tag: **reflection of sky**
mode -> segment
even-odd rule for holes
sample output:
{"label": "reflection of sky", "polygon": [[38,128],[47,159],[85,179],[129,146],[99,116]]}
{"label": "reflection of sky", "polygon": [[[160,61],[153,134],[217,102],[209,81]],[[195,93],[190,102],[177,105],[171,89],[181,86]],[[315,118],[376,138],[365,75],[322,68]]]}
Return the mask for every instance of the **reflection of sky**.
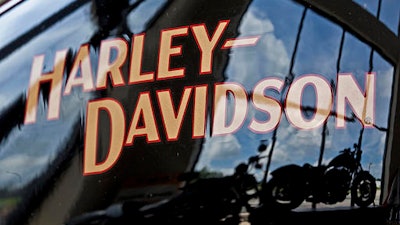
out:
{"label": "reflection of sky", "polygon": [[[300,19],[303,11],[302,7],[289,1],[270,0],[267,5],[264,1],[254,1],[244,17],[240,29],[241,36],[262,35],[256,47],[232,49],[226,75],[228,81],[241,83],[246,89],[249,94],[256,83],[266,77],[275,77],[284,78],[289,72],[291,56],[293,52]],[[328,81],[332,80],[336,83],[337,64],[342,28],[321,17],[308,9],[301,35],[298,51],[295,58],[293,72],[295,77],[306,74],[318,74],[324,76]],[[226,136],[212,137],[207,137],[202,154],[197,168],[200,169],[205,166],[223,172],[232,172],[235,165],[255,153],[260,140],[267,139],[271,142],[272,133],[262,134],[252,133],[247,127],[252,116],[256,113],[249,102],[247,120],[238,132]],[[272,169],[291,163],[302,165],[306,163],[317,164],[320,150],[322,128],[305,131],[301,131],[289,124],[283,115],[277,134],[277,140],[272,160]],[[364,75],[369,69],[369,62],[370,48],[346,32],[339,72],[345,72],[352,73],[363,90],[364,86]],[[383,60],[376,52],[373,59],[373,71],[377,73],[376,87],[376,126],[387,127],[393,71],[393,67]],[[335,118],[330,117],[328,121],[328,132],[326,138],[323,162],[327,162],[337,155],[341,149],[352,147],[358,140],[361,127],[359,122],[347,123],[346,129],[335,129]],[[381,174],[383,155],[386,139],[385,133],[376,129],[366,129],[363,134],[363,165],[365,169],[370,168],[374,176],[380,178]],[[392,15],[394,11],[382,6],[381,18],[387,18],[387,14]],[[304,97],[303,102],[310,106],[315,106],[314,98]],[[386,20],[392,28],[397,26],[398,19]],[[365,3],[367,8],[376,11],[376,7],[370,1]],[[351,116],[350,107],[347,106],[347,115]],[[395,3],[389,1],[388,5]],[[397,2],[397,15],[399,7]]]}
{"label": "reflection of sky", "polygon": [[[43,172],[48,164],[57,156],[59,150],[64,149],[67,138],[71,134],[74,123],[76,123],[82,114],[82,110],[86,109],[86,102],[90,96],[79,91],[74,92],[70,95],[63,98],[60,111],[60,116],[63,120],[50,121],[46,121],[47,109],[41,97],[39,102],[37,123],[31,125],[23,126],[13,129],[7,139],[0,144],[0,188],[9,187],[21,187]],[[74,49],[87,41],[92,35],[93,25],[90,18],[90,8],[88,3],[85,8],[83,7],[55,25],[31,40],[29,44],[22,46],[0,62],[0,70],[2,75],[0,78],[0,98],[1,102],[0,111],[6,108],[16,99],[20,96],[25,94],[28,86],[30,71],[33,58],[36,55],[45,54],[46,65],[53,65],[54,55],[56,51],[69,48]],[[0,21],[0,27],[9,22],[3,18]],[[35,147],[32,148],[32,140],[35,140]],[[20,22],[25,17],[21,17],[17,20]],[[74,26],[77,22],[75,21],[79,21],[79,26]]]}
{"label": "reflection of sky", "polygon": [[144,32],[145,29],[148,24],[147,24],[152,18],[156,13],[166,2],[165,0],[147,0],[142,3],[128,15],[127,19],[127,23],[132,33],[137,34]]}
{"label": "reflection of sky", "polygon": [[[4,47],[7,43],[11,42],[14,38],[19,36],[26,32],[33,27],[37,25],[45,19],[51,15],[64,7],[74,0],[59,0],[55,1],[51,0],[28,0],[30,1],[25,1],[16,7],[12,9],[12,13],[7,13],[0,17],[0,48]],[[47,10],[43,10],[44,7]],[[23,21],[20,19],[23,18]]]}
{"label": "reflection of sky", "polygon": [[[87,7],[78,10],[72,14],[69,20],[60,21],[55,27],[51,27],[45,32],[31,40],[31,42],[15,51],[6,58],[1,61],[0,66],[0,70],[2,74],[0,77],[0,82],[1,86],[0,91],[0,99],[6,99],[0,107],[0,111],[10,102],[20,96],[28,86],[30,72],[32,61],[35,55],[40,55],[44,53],[46,62],[50,65],[53,64],[55,52],[63,49],[74,48],[87,41],[87,39],[91,37],[91,28],[93,25],[90,21],[90,8],[88,3]],[[80,26],[74,26],[79,19]],[[2,21],[1,25],[7,22],[9,21]],[[63,29],[59,29],[59,27],[63,27]],[[81,18],[87,18],[84,20]]]}
{"label": "reflection of sky", "polygon": [[[0,145],[0,188],[19,188],[44,172],[49,164],[56,158],[60,150],[65,149],[65,144],[73,131],[73,126],[85,113],[87,102],[92,97],[91,93],[83,93],[79,87],[75,87],[71,94],[62,98],[60,114],[60,120],[46,121],[47,108],[41,97],[38,106],[37,123],[14,128],[9,135]],[[86,4],[35,37],[28,43],[20,47],[0,62],[0,112],[8,108],[16,99],[25,94],[28,86],[32,61],[35,55],[45,55],[45,65],[44,71],[52,69],[56,52],[65,49],[70,49],[75,53],[82,44],[88,43],[96,29],[93,23],[90,3]],[[17,34],[22,34],[72,1],[50,1],[45,11],[42,5],[33,0],[32,4],[24,3],[14,9],[19,13],[5,14],[10,16],[0,17],[0,29],[13,25],[12,29],[20,28]],[[153,15],[166,1],[146,1],[141,3],[138,9],[133,10],[127,19],[128,26],[135,34],[143,31]],[[91,55],[93,68],[97,68],[97,53]],[[35,19],[25,23],[26,14],[32,15]],[[0,31],[0,49],[5,40],[1,35],[5,34]],[[30,145],[32,140],[36,140],[33,149]],[[12,38],[16,37],[17,33],[7,35]],[[25,25],[21,27],[15,26],[16,23]],[[137,1],[130,0],[131,4]],[[31,9],[25,6],[30,5]]]}
{"label": "reflection of sky", "polygon": [[[74,96],[65,101],[61,109],[61,113],[63,120],[47,121],[45,118],[47,114],[42,107],[38,109],[38,121],[43,121],[33,125],[23,126],[19,129],[14,129],[7,139],[0,146],[0,188],[12,188],[21,187],[42,173],[52,161],[56,158],[59,151],[65,149],[68,136],[75,132],[73,125],[78,121],[79,117],[82,113],[81,109],[86,109],[81,98],[84,96]],[[21,180],[17,179],[15,175],[19,176]],[[39,105],[43,105],[42,101]],[[33,139],[35,143],[32,145]]]}
{"label": "reflection of sky", "polygon": [[[284,78],[288,74],[291,57],[294,48],[297,31],[303,8],[291,1],[269,0],[267,5],[265,0],[255,0],[246,14],[240,27],[241,36],[262,35],[256,48],[249,47],[232,49],[226,75],[228,81],[241,83],[249,92],[257,82],[266,77],[275,77]],[[14,129],[7,140],[0,144],[0,187],[14,187],[25,183],[17,183],[19,175],[26,183],[43,171],[48,163],[57,156],[57,151],[70,132],[71,126],[80,115],[80,109],[84,109],[88,97],[77,92],[63,99],[62,107],[73,106],[61,110],[62,120],[41,123]],[[93,35],[93,25],[90,18],[90,6],[88,4],[72,14],[65,20],[59,22],[0,62],[0,111],[25,92],[28,85],[30,70],[33,57],[39,54],[46,54],[47,64],[51,65],[56,51],[67,48],[75,50]],[[309,73],[317,73],[336,81],[336,63],[342,29],[309,10],[306,17],[293,72],[297,76]],[[205,166],[228,173],[232,171],[237,162],[246,160],[249,155],[255,154],[259,141],[265,139],[271,140],[272,133],[256,134],[248,130],[246,121],[241,130],[233,134],[216,137],[206,137],[204,147],[198,167],[200,169]],[[318,159],[321,140],[321,128],[308,131],[300,131],[289,124],[283,115],[278,132],[278,137],[273,157],[272,169],[290,163],[302,164],[306,162],[315,164]],[[44,1],[31,0],[13,10],[19,10],[22,17],[9,13],[0,18],[0,48],[4,46],[10,39],[24,32],[72,1]],[[342,72],[352,72],[363,87],[363,75],[369,69],[369,47],[347,33],[340,67]],[[376,104],[377,112],[376,125],[386,127],[388,116],[393,69],[376,53],[374,59],[374,72],[378,74]],[[328,133],[324,161],[330,160],[343,148],[351,147],[353,143],[357,142],[360,129],[359,123],[348,123],[346,129],[339,130],[334,127],[335,121],[333,117],[328,119]],[[366,169],[371,161],[374,176],[380,176],[385,139],[385,134],[375,129],[367,129],[364,133],[363,145],[364,151],[363,162]],[[149,18],[165,1],[144,1],[129,17],[128,25],[132,32],[139,33],[144,30]],[[399,6],[398,1],[384,1],[382,8],[381,17],[391,30],[397,30]],[[377,1],[357,1],[372,12],[376,11]],[[36,144],[42,148],[29,149],[29,142],[32,138],[36,140]],[[44,120],[44,109],[39,107],[38,121]],[[247,119],[259,114],[249,107]],[[26,20],[26,14],[32,15],[33,20]],[[46,5],[46,10],[37,9]],[[57,131],[57,136],[52,135]]]}

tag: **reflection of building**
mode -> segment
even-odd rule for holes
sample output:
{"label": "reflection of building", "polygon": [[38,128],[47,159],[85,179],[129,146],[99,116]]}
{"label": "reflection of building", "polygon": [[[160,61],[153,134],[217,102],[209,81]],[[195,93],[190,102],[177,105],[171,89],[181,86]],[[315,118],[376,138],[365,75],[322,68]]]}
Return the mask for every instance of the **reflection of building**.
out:
{"label": "reflection of building", "polygon": [[[389,126],[390,127],[387,140],[387,147],[384,158],[383,183],[382,185],[383,189],[383,200],[388,194],[388,186],[399,164],[398,157],[398,149],[394,146],[398,146],[397,140],[397,132],[400,132],[396,129],[397,119],[398,121],[397,108],[397,86],[399,74],[400,44],[399,38],[381,22],[379,20],[379,11],[378,12],[378,19],[371,15],[356,3],[346,1],[332,3],[324,1],[315,0],[305,1],[299,0],[299,2],[305,5],[309,4],[316,8],[318,12],[343,26],[345,30],[353,34],[370,45],[374,51],[378,52],[392,64],[396,68],[394,76],[393,87],[393,101],[391,107]],[[379,1],[379,10],[381,2]]]}
{"label": "reflection of building", "polygon": [[[251,11],[251,6],[248,14],[253,11],[261,15],[257,19],[246,23],[253,25],[253,29],[246,27],[241,30],[241,35],[245,36],[252,32],[256,33],[255,24],[261,24],[266,27],[276,25],[271,28],[256,27],[262,30],[268,30],[269,39],[271,43],[280,33],[281,39],[292,38],[284,46],[291,55],[290,62],[286,65],[287,71],[279,70],[278,77],[283,73],[288,84],[300,76],[309,73],[320,73],[330,80],[332,87],[336,85],[336,77],[331,75],[341,72],[348,73],[356,72],[358,77],[363,77],[362,73],[380,71],[377,76],[380,83],[377,90],[380,94],[384,92],[391,94],[392,76],[393,71],[389,68],[396,67],[398,56],[398,39],[392,30],[398,29],[396,19],[390,26],[386,23],[380,22],[388,19],[380,20],[379,15],[384,16],[388,9],[381,8],[381,1],[376,1],[373,5],[352,2],[330,3],[323,1],[295,1],[306,7],[301,7],[294,9],[284,5],[285,10],[291,10],[292,17],[279,16],[279,20],[285,20],[284,26],[280,23],[272,11],[268,7]],[[349,123],[352,127],[347,135],[334,136],[334,123],[329,119],[322,130],[317,130],[312,134],[302,139],[300,132],[292,132],[285,128],[286,124],[282,122],[272,134],[256,136],[260,139],[269,138],[273,140],[272,150],[276,141],[280,144],[280,150],[272,158],[272,164],[287,164],[288,158],[299,163],[308,162],[319,163],[332,157],[337,153],[332,154],[326,151],[325,142],[336,151],[350,146],[354,143],[363,142],[362,148],[366,147],[363,157],[366,169],[371,161],[372,155],[377,158],[372,165],[373,173],[378,179],[381,175],[380,165],[384,157],[388,159],[383,152],[386,147],[386,141],[391,142],[391,133],[386,129],[389,117],[395,114],[390,112],[390,98],[377,99],[377,115],[379,119],[374,125],[374,131],[364,131],[358,120],[351,113],[347,114]],[[238,51],[231,57],[227,72],[227,81],[247,81],[246,87],[251,90],[252,85],[266,76],[277,76],[277,70],[268,70],[274,66],[270,61],[274,60],[273,56],[266,54],[265,58],[260,57],[262,50],[243,52]],[[255,149],[257,142],[255,137],[250,143],[243,140],[238,144],[243,145],[243,150]],[[382,136],[382,142],[371,148],[371,140]],[[313,144],[307,153],[298,149],[298,146]],[[304,114],[312,114],[316,110],[311,107],[304,107]],[[246,131],[239,131],[233,135],[239,138],[248,135]],[[255,63],[258,57],[267,62],[268,67]],[[247,58],[251,58],[250,66],[239,64],[239,60],[243,61]],[[387,72],[381,69],[381,61],[385,61],[389,64]],[[296,152],[306,153],[308,157],[301,158],[301,154],[297,157]],[[262,36],[258,49],[263,49],[264,40]],[[363,78],[359,78],[360,89],[364,88]],[[245,72],[252,74],[251,78],[242,78]],[[348,52],[356,52],[360,50],[364,53],[352,55]],[[224,169],[225,164],[221,163],[216,169]],[[279,52],[272,51],[277,57],[284,55]],[[323,37],[316,36],[318,27]],[[332,110],[331,115],[333,120],[337,113]],[[285,94],[281,94],[281,101],[284,102]],[[386,165],[396,165],[396,163],[386,163]],[[271,8],[277,5],[271,2]],[[316,147],[320,147],[320,152],[316,151]],[[381,82],[385,79],[391,82]],[[397,16],[395,9],[392,13]],[[293,16],[297,21],[291,20]],[[254,14],[250,17],[254,20]],[[334,149],[332,143],[336,144]],[[389,149],[385,154],[391,152]],[[244,153],[238,157],[243,157]],[[389,157],[393,159],[398,157]]]}

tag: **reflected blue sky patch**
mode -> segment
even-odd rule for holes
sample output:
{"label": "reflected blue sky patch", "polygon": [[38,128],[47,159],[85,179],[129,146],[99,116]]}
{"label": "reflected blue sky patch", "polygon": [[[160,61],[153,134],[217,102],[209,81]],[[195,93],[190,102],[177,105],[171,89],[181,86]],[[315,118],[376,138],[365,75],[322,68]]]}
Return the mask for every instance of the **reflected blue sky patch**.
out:
{"label": "reflected blue sky patch", "polygon": [[[292,2],[270,0],[266,5],[264,1],[254,1],[243,18],[240,28],[240,36],[261,35],[257,47],[252,47],[232,49],[229,56],[229,63],[225,75],[227,81],[239,83],[244,86],[249,95],[256,83],[267,77],[275,77],[283,79],[291,72],[297,77],[307,74],[318,74],[335,83],[337,79],[337,72],[352,73],[363,91],[365,84],[365,75],[369,70],[372,61],[373,71],[377,74],[376,89],[376,125],[383,128],[387,128],[393,75],[393,67],[389,64],[378,54],[374,53],[370,61],[371,48],[350,34],[346,32],[341,58],[339,56],[340,42],[343,29],[337,25],[309,10],[306,15],[300,37],[294,63],[293,71],[289,71],[300,20],[304,8]],[[207,137],[196,169],[200,170],[204,167],[229,174],[238,163],[255,154],[260,140],[272,140],[272,132],[264,134],[256,134],[250,131],[247,127],[253,115],[260,113],[253,110],[249,101],[247,116],[243,126],[236,132],[223,137]],[[362,164],[365,169],[370,169],[375,178],[380,178],[382,171],[382,163],[386,140],[386,132],[373,128],[365,129],[361,136],[362,128],[360,121],[347,122],[345,129],[337,129],[335,116],[328,117],[326,141],[324,145],[323,163],[327,163],[341,151],[345,148],[351,148],[361,137],[363,152]],[[322,127],[313,130],[303,131],[292,126],[283,114],[277,131],[277,140],[272,159],[271,170],[292,163],[301,165],[305,163],[317,165],[322,143]],[[303,96],[303,104],[311,106],[315,106],[315,99],[311,89]],[[369,10],[376,11],[377,1],[362,2]],[[351,107],[347,106],[347,116],[352,117]],[[285,101],[285,92],[276,98]],[[391,13],[382,10],[381,14],[383,19],[385,13]],[[335,110],[335,103],[331,109]],[[233,113],[228,110],[228,114]]]}
{"label": "reflected blue sky patch", "polygon": [[[11,42],[14,38],[19,36],[23,34],[32,28],[40,23],[45,19],[62,8],[71,3],[75,0],[59,0],[55,1],[49,0],[31,0],[29,1],[25,1],[16,7],[12,9],[12,13],[6,13],[0,17],[0,48],[4,47],[6,44]],[[47,10],[43,10],[44,7]]]}
{"label": "reflected blue sky patch", "polygon": [[[44,54],[45,56],[46,64],[53,66],[54,56],[57,51],[64,49],[74,49],[87,41],[93,34],[93,25],[90,18],[90,9],[88,4],[70,15],[66,20],[61,21],[55,26],[50,28],[32,40],[30,44],[22,46],[0,62],[0,71],[2,71],[0,78],[0,100],[4,98],[0,107],[0,111],[26,91],[28,87],[31,66],[34,56]],[[80,26],[72,26],[79,21]],[[59,28],[63,26],[63,30]]]}
{"label": "reflected blue sky patch", "polygon": [[137,34],[144,32],[148,24],[154,16],[167,1],[165,0],[148,0],[150,1],[145,1],[142,3],[128,15],[127,19],[127,23],[129,28],[132,33]]}
{"label": "reflected blue sky patch", "polygon": [[[297,55],[292,59],[299,30],[300,19],[304,10],[302,6],[291,1],[271,0],[267,4],[261,0],[252,2],[240,25],[239,32],[241,37],[261,35],[256,47],[231,48],[227,68],[225,72],[226,81],[240,83],[249,94],[258,82],[267,77],[273,77],[284,79],[291,73],[296,77],[308,74],[318,74],[329,80],[336,81],[337,66],[342,28],[308,9],[298,44]],[[14,130],[6,142],[1,143],[0,164],[0,187],[17,187],[28,182],[43,171],[59,150],[64,138],[70,134],[72,128],[67,126],[79,118],[86,106],[86,102],[91,96],[75,92],[63,102],[62,114],[65,119]],[[65,48],[73,50],[90,39],[95,29],[91,17],[89,3],[69,16],[67,20],[61,21],[33,39],[29,45],[25,45],[11,54],[0,63],[0,81],[3,85],[0,89],[0,110],[7,107],[15,99],[24,94],[28,85],[30,70],[33,57],[38,54],[45,54],[49,66],[56,52]],[[199,162],[196,169],[208,168],[230,174],[238,163],[246,160],[250,155],[254,155],[261,140],[272,140],[273,133],[257,134],[248,130],[248,124],[253,116],[264,120],[266,116],[254,109],[248,101],[247,116],[242,127],[236,132],[228,135],[215,137],[206,136]],[[306,163],[316,164],[321,146],[321,128],[306,131],[302,131],[292,126],[283,114],[278,128],[276,144],[272,160],[272,169],[291,163],[301,164]],[[370,66],[370,47],[347,32],[339,65],[339,72],[353,73],[363,89],[364,77]],[[377,73],[376,125],[387,128],[393,71],[393,67],[375,53],[373,57],[373,71]],[[346,129],[335,129],[335,117],[328,117],[327,140],[325,144],[324,163],[328,162],[344,148],[348,148],[358,141],[361,128],[359,121],[347,123]],[[386,139],[386,133],[373,128],[364,130],[362,146],[364,149],[363,162],[364,168],[370,168],[374,176],[380,177],[382,168],[382,160]],[[153,1],[144,2],[128,16],[127,22],[130,31],[136,34],[143,32],[152,17],[167,1]],[[386,0],[381,12],[381,19],[392,29],[397,28],[399,6],[398,2]],[[0,22],[8,26],[0,26],[6,32],[0,32],[0,47],[7,43],[8,36],[18,34],[13,23],[7,23],[13,18],[1,17]],[[356,1],[375,15],[377,7],[377,1]],[[309,89],[302,100],[305,105],[314,106],[316,101]],[[52,12],[70,3],[71,0],[48,4]],[[43,147],[42,151],[29,151],[29,140],[36,139],[38,145]],[[21,7],[21,14],[33,10],[32,17],[45,18],[47,14],[39,15],[32,9]],[[23,32],[38,24],[32,21],[25,24],[18,32]],[[42,101],[39,108],[40,119],[45,120],[45,105]],[[286,92],[278,93],[270,93],[278,100],[284,100]],[[59,131],[57,140],[49,140],[47,136]],[[31,158],[36,157],[28,166],[23,167]],[[44,129],[42,133],[35,133],[34,129]],[[294,63],[293,71],[289,71],[291,63]],[[79,21],[80,26],[70,26]],[[351,116],[350,108],[346,114]],[[22,182],[15,177],[22,177]]]}
{"label": "reflected blue sky patch", "polygon": [[[64,119],[53,121],[47,121],[47,104],[43,102],[43,98],[39,96],[38,113],[37,123],[33,125],[16,127],[12,130],[7,139],[0,143],[0,188],[21,188],[35,178],[45,172],[48,166],[65,147],[65,143],[74,131],[73,127],[84,113],[81,111],[86,110],[86,102],[92,97],[90,93],[84,93],[76,88],[70,95],[63,98],[60,110],[60,116]],[[0,62],[0,71],[2,71],[0,78],[0,100],[1,102],[0,111],[5,109],[22,95],[24,95],[28,88],[31,65],[34,55],[45,54],[46,65],[53,65],[55,52],[64,49],[75,49],[83,43],[87,42],[93,34],[93,24],[90,17],[90,5],[88,4],[74,12],[67,17],[33,39],[30,43],[19,48]],[[32,148],[32,140],[34,140],[36,147]],[[72,26],[79,21],[80,26]]]}

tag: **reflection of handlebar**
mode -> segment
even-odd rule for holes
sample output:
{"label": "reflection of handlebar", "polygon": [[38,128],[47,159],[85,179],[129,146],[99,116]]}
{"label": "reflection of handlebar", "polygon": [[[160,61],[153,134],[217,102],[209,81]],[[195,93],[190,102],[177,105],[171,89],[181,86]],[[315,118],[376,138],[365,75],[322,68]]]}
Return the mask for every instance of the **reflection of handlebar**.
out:
{"label": "reflection of handlebar", "polygon": [[261,159],[269,157],[267,156],[261,156],[258,155],[250,157],[248,161],[249,161],[249,164],[256,162],[257,162]]}
{"label": "reflection of handlebar", "polygon": [[264,156],[259,156],[259,159],[267,158],[269,156],[266,155]]}

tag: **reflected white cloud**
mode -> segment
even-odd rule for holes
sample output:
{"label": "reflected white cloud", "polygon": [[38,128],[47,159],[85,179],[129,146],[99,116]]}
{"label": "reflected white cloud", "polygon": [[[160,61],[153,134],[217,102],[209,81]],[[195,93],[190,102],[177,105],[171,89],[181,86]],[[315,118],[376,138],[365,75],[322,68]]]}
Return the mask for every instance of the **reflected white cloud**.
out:
{"label": "reflected white cloud", "polygon": [[[260,80],[268,76],[285,77],[290,60],[285,46],[282,40],[278,39],[274,33],[274,26],[273,24],[264,13],[254,8],[250,8],[248,12],[245,15],[239,29],[240,33],[244,36],[261,35],[260,39],[255,47],[232,49],[230,56],[229,64],[226,72],[228,80],[238,82],[244,85],[248,89],[253,87]],[[245,61],[247,64],[240,63]]]}
{"label": "reflected white cloud", "polygon": [[[65,143],[74,132],[74,126],[82,114],[81,111],[86,109],[85,105],[86,101],[90,98],[90,94],[86,95],[76,95],[72,94],[71,98],[63,99],[61,110],[61,114],[62,120],[50,121],[46,121],[47,109],[43,107],[42,98],[38,108],[38,119],[36,124],[22,126],[18,129],[13,129],[5,141],[0,144],[0,188],[18,188],[25,185],[41,174],[45,172],[47,168],[62,150],[66,149]],[[32,148],[32,140],[35,140],[35,148]],[[17,175],[20,179],[16,179]]]}
{"label": "reflected white cloud", "polygon": [[[288,124],[284,124],[282,123],[278,129],[278,140],[277,140],[273,156],[273,161],[274,167],[278,167],[289,163],[293,163],[302,165],[304,163],[316,164],[318,160],[320,150],[321,140],[321,129],[316,129],[304,131],[298,129]],[[325,144],[325,148],[331,148],[331,141],[328,139]]]}
{"label": "reflected white cloud", "polygon": [[[5,102],[7,101],[7,96],[3,95],[0,94],[0,102],[4,103]],[[0,106],[0,110],[1,112],[1,108]]]}
{"label": "reflected white cloud", "polygon": [[47,155],[33,157],[29,155],[23,154],[19,154],[12,157],[4,158],[0,160],[1,169],[0,167],[0,180],[1,188],[17,188],[23,185],[27,181],[34,179],[41,172],[36,168],[41,167],[47,163],[49,159]]}
{"label": "reflected white cloud", "polygon": [[220,159],[226,160],[235,156],[239,155],[241,150],[241,146],[238,141],[234,135],[230,134],[225,136],[216,136],[208,138],[204,144],[202,153],[198,166],[196,167],[200,169],[204,167],[212,168],[211,163],[215,160],[222,160]]}
{"label": "reflected white cloud", "polygon": [[[278,39],[274,33],[274,25],[265,13],[256,8],[250,8],[244,16],[239,29],[241,36],[261,35],[260,39],[256,47],[249,47],[232,49],[229,58],[229,63],[226,72],[227,81],[237,82],[244,86],[247,90],[251,90],[259,81],[268,76],[272,76],[284,78],[288,69],[289,61],[289,57],[282,40]],[[247,135],[247,125],[251,116],[256,113],[250,106],[247,110],[247,120],[242,128],[246,131],[239,130],[237,133],[224,136],[208,137],[203,147],[199,162],[196,166],[196,170],[205,167],[217,170],[226,174],[233,172],[235,164],[245,159],[250,154],[255,154],[259,140],[252,136]],[[245,137],[246,143],[237,139]],[[247,64],[243,64],[244,60]]]}

